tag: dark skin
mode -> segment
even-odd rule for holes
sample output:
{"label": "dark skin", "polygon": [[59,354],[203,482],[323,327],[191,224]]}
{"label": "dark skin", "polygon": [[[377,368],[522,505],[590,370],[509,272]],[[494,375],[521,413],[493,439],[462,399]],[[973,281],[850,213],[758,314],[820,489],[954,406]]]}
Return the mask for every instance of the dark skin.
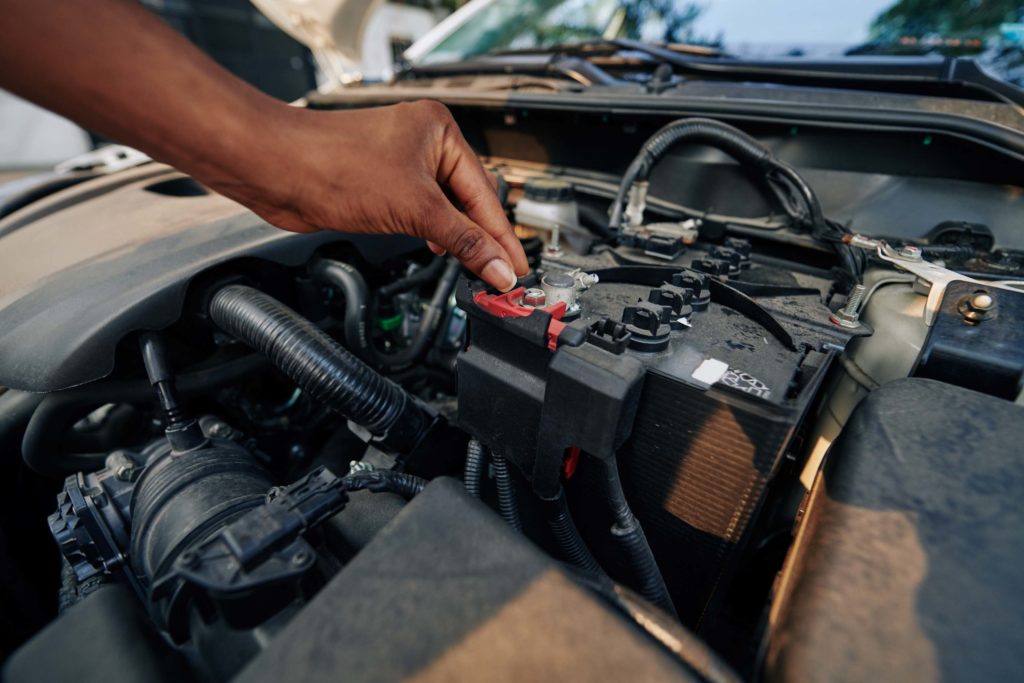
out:
{"label": "dark skin", "polygon": [[423,238],[436,253],[450,252],[489,284],[507,292],[528,269],[526,257],[497,199],[494,184],[443,105],[430,100],[355,111],[321,112],[293,107],[264,94],[227,72],[156,17],[131,0],[0,0],[0,86],[108,137],[138,149],[189,174],[216,191],[244,205],[276,227],[295,232],[334,230],[353,233],[405,234]]}

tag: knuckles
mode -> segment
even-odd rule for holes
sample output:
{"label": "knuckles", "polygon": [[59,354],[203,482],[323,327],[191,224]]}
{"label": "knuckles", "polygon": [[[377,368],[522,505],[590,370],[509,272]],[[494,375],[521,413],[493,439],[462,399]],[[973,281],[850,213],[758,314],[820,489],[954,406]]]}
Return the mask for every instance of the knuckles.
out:
{"label": "knuckles", "polygon": [[447,130],[455,122],[446,105],[434,100],[417,100],[412,102],[401,103],[397,105],[397,109],[402,112],[410,119],[427,128],[433,127]]}
{"label": "knuckles", "polygon": [[483,231],[477,228],[468,228],[460,229],[452,241],[450,249],[454,256],[465,263],[473,262],[478,260],[482,257],[487,246],[487,238]]}

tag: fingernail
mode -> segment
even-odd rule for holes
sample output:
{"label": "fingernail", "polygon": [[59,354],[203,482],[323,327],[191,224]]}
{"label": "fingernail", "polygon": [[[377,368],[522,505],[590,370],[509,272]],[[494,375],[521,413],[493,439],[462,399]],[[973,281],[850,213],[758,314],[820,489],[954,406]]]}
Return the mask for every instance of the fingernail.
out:
{"label": "fingernail", "polygon": [[510,291],[516,285],[517,279],[509,265],[500,259],[496,258],[487,263],[482,270],[481,275],[483,279],[504,292]]}

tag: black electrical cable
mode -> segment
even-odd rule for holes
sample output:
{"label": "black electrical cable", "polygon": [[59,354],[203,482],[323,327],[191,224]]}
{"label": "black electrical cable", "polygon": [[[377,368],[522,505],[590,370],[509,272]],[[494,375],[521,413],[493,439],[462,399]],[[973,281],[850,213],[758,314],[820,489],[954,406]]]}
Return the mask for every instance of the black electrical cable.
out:
{"label": "black electrical cable", "polygon": [[670,147],[682,143],[706,144],[724,152],[743,165],[761,173],[772,192],[792,219],[812,233],[816,238],[833,243],[844,268],[857,280],[860,274],[855,260],[849,253],[849,247],[838,242],[838,238],[846,232],[845,228],[824,218],[820,203],[814,191],[793,168],[775,157],[754,138],[731,126],[711,119],[689,118],[671,122],[659,130],[645,142],[623,176],[611,209],[609,228],[617,233],[621,230],[624,207],[634,183],[646,181],[655,165]]}
{"label": "black electrical cable", "polygon": [[443,269],[446,261],[445,257],[437,256],[430,263],[405,277],[380,287],[377,291],[377,298],[387,300],[399,294],[419,287],[432,281],[439,276]]}
{"label": "black electrical cable", "polygon": [[379,443],[393,450],[406,451],[412,448],[429,425],[430,420],[424,409],[401,388],[362,362],[322,330],[277,300],[251,287],[235,284],[223,287],[214,294],[209,303],[209,316],[218,327],[267,356],[273,364],[314,398],[379,438]]}
{"label": "black electrical cable", "polygon": [[562,557],[566,562],[579,568],[588,575],[603,577],[605,573],[586,545],[573,521],[564,490],[561,486],[558,492],[552,499],[541,499],[542,508],[547,523]]}
{"label": "black electrical cable", "polygon": [[464,470],[464,486],[467,492],[475,498],[480,498],[483,475],[485,450],[483,445],[476,439],[470,439],[467,445],[466,460]]}
{"label": "black electrical cable", "polygon": [[176,393],[173,387],[174,375],[161,337],[153,332],[144,332],[138,337],[144,364],[150,384],[154,391],[165,417],[165,434],[174,452],[179,453],[187,451],[205,444],[206,440],[196,420],[186,415],[178,402]]}
{"label": "black electrical cable", "polygon": [[456,260],[438,257],[428,265],[405,278],[381,287],[377,293],[378,301],[391,299],[397,294],[424,285],[439,277],[437,288],[422,316],[416,335],[408,346],[394,354],[384,354],[373,347],[368,335],[368,290],[365,280],[357,270],[348,264],[327,259],[317,259],[310,269],[314,278],[337,288],[345,302],[344,335],[347,348],[370,365],[395,373],[408,368],[422,355],[432,338],[445,311],[445,305],[457,280],[460,266]]}
{"label": "black electrical cable", "polygon": [[604,240],[611,241],[616,237],[616,233],[609,227],[609,215],[605,211],[584,203],[579,203],[578,208],[580,223],[590,231]]}
{"label": "black electrical cable", "polygon": [[604,475],[609,504],[615,521],[611,529],[611,534],[613,538],[627,554],[630,566],[638,583],[638,592],[646,599],[674,617],[677,615],[666,586],[653,554],[639,523],[629,506],[622,487],[615,458],[600,460]]}
{"label": "black electrical cable", "polygon": [[606,576],[595,576],[586,574],[573,567],[567,567],[574,581],[590,590],[651,636],[697,675],[699,680],[709,683],[740,683],[741,679],[704,642],[675,619],[670,618],[662,612],[650,609],[650,603],[634,593],[631,589],[618,584]]}
{"label": "black electrical cable", "polygon": [[368,490],[377,493],[384,492],[398,494],[407,499],[411,499],[423,491],[428,482],[424,479],[410,474],[389,470],[375,469],[373,470],[363,471],[348,475],[342,478],[344,488],[348,491]]}
{"label": "black electrical cable", "polygon": [[635,182],[646,180],[654,166],[669,148],[681,142],[701,143],[713,146],[728,154],[741,163],[766,173],[772,168],[771,154],[751,137],[733,127],[712,119],[693,118],[674,121],[666,125],[645,142],[623,176],[612,210],[609,225],[615,231],[621,228],[623,210],[630,190]]}
{"label": "black electrical cable", "polygon": [[[153,401],[153,391],[148,380],[111,380],[53,393],[42,398],[29,420],[24,432],[21,448],[24,461],[29,468],[42,475],[61,478],[77,472],[103,468],[107,453],[68,453],[64,451],[62,442],[69,429],[89,410],[110,403],[147,404]],[[253,354],[215,366],[178,375],[174,383],[178,395],[185,397],[202,395],[241,379],[266,365],[266,359]]]}
{"label": "black electrical cable", "polygon": [[522,531],[522,524],[511,478],[508,462],[500,453],[492,451],[491,456],[494,469],[498,501],[499,511],[503,519],[515,530]]}
{"label": "black electrical cable", "polygon": [[384,354],[377,352],[375,356],[379,366],[390,372],[397,372],[412,366],[422,355],[430,343],[445,312],[447,304],[454,288],[461,270],[461,265],[456,259],[450,258],[442,262],[446,264],[427,307],[423,311],[417,331],[409,345],[393,354]]}

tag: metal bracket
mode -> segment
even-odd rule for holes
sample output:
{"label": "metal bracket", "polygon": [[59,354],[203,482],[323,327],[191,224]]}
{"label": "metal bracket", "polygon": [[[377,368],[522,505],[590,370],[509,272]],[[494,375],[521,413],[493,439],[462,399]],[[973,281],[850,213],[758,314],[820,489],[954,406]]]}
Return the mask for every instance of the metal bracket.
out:
{"label": "metal bracket", "polygon": [[923,320],[928,327],[932,326],[939,311],[946,289],[950,283],[958,281],[974,283],[981,287],[1019,291],[1019,284],[1011,281],[984,281],[975,279],[931,262],[924,260],[921,250],[916,247],[894,248],[883,240],[879,240],[861,235],[853,235],[849,242],[850,246],[874,251],[879,259],[915,276],[919,280],[929,285]]}
{"label": "metal bracket", "polygon": [[107,174],[113,173],[147,163],[153,160],[149,156],[133,148],[122,145],[106,145],[97,149],[71,158],[55,165],[54,170],[58,173],[68,173],[76,171],[92,171]]}

